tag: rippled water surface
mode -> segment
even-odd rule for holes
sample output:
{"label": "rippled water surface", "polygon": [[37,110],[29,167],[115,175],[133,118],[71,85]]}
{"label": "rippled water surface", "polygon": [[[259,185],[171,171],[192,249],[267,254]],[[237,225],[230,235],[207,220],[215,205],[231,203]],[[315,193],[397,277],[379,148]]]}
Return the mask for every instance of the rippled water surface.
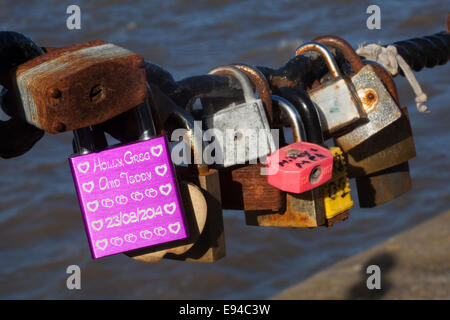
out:
{"label": "rippled water surface", "polygon": [[[409,107],[418,157],[410,161],[413,189],[401,198],[374,209],[352,209],[350,219],[330,229],[310,230],[260,228],[245,226],[243,212],[226,211],[224,215],[227,246],[227,256],[216,264],[185,263],[167,260],[154,264],[136,262],[123,255],[110,256],[96,261],[91,259],[67,158],[71,153],[71,134],[47,135],[27,154],[13,160],[0,160],[0,298],[126,298],[161,299],[184,298],[267,298],[281,290],[300,281],[333,263],[367,248],[448,208],[450,203],[449,122],[449,65],[423,71],[416,74],[429,98],[428,105],[433,111],[429,115],[418,114],[411,90],[403,78],[396,78],[402,103]],[[73,1],[0,1],[0,29],[23,32],[43,46],[61,46],[96,39],[110,41],[144,55],[146,59],[164,66],[178,79],[192,75],[204,74],[213,67],[239,61],[276,67],[288,60],[296,46],[319,35],[335,34],[344,38],[354,46],[364,41],[386,43],[441,31],[449,8],[448,1],[324,1],[230,1],[222,0],[196,1]],[[80,4],[82,12],[82,31],[66,30],[66,9],[69,4]],[[66,290],[66,266],[77,263],[82,269],[82,291]],[[374,2],[381,5],[382,30],[366,29],[366,7]],[[352,184],[354,201],[358,197]]]}

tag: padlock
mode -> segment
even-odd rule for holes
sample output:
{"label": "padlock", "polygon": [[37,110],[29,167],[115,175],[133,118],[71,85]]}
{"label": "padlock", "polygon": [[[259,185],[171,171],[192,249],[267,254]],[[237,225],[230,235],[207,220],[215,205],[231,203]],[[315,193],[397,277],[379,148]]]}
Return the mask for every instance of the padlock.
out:
{"label": "padlock", "polygon": [[9,108],[10,113],[47,132],[54,133],[73,130],[102,123],[114,117],[143,103],[146,97],[146,85],[144,60],[142,56],[110,43],[98,40],[52,50],[20,65],[15,71],[14,85],[11,89]]}
{"label": "padlock", "polygon": [[[342,151],[339,147],[331,147],[329,150],[333,156],[333,166],[331,179],[318,188],[322,191],[321,197],[323,198],[325,215],[325,226],[330,227],[339,221],[347,219],[349,215],[349,210],[353,207],[354,203],[351,198],[349,182],[346,171],[346,164],[344,155]],[[323,144],[323,137],[320,130],[316,129],[321,126],[316,113],[314,113],[303,92],[294,90],[290,88],[282,88],[278,91],[285,97],[294,102],[301,112],[302,118],[306,119],[307,122],[305,126],[307,128],[308,136],[307,134],[308,141],[313,141],[319,144]]]}
{"label": "padlock", "polygon": [[[222,204],[224,209],[241,210],[265,210],[279,212],[284,206],[285,202],[285,198],[282,192],[278,189],[268,184],[265,176],[261,174],[261,170],[264,170],[266,164],[260,163],[253,164],[238,165],[221,169],[219,172],[220,176],[220,181]],[[256,91],[268,115],[269,120],[273,118],[272,105],[272,98],[270,94],[270,87],[267,81],[260,71],[254,67],[242,64],[235,64],[233,66],[243,72],[251,81],[255,85]]]}
{"label": "padlock", "polygon": [[[409,171],[409,165],[407,161],[400,164],[368,175],[356,177],[356,184],[358,195],[360,208],[371,208],[383,204],[400,196],[411,189],[412,183]],[[373,62],[367,61],[365,63],[371,63],[375,71],[396,103],[399,104],[399,100],[395,83],[389,74],[384,68]],[[410,129],[408,112],[406,106],[401,106],[400,108],[405,118],[403,121],[408,123]]]}
{"label": "padlock", "polygon": [[349,44],[343,39],[333,36],[325,36],[314,39],[316,41],[339,50],[349,62],[354,72],[351,78],[367,116],[367,121],[349,132],[335,138],[336,142],[347,155],[349,177],[354,177],[366,175],[397,165],[415,157],[415,149],[409,122],[402,114],[400,109],[383,83],[372,65],[364,63]]}
{"label": "padlock", "polygon": [[350,130],[361,123],[365,119],[366,115],[362,107],[354,87],[345,77],[343,77],[331,52],[322,44],[315,42],[307,42],[296,49],[295,54],[296,56],[307,52],[314,51],[318,53],[323,57],[333,79],[310,90],[308,93],[312,101],[317,105],[319,112],[323,130],[326,135],[338,135]]}
{"label": "padlock", "polygon": [[[220,133],[223,138],[222,141],[218,140],[219,147],[216,150],[216,166],[226,168],[237,164],[256,163],[257,159],[264,157],[275,150],[275,143],[271,134],[266,112],[261,100],[256,98],[253,93],[251,84],[247,76],[239,70],[230,66],[216,68],[209,73],[212,74],[228,74],[238,79],[241,84],[245,100],[245,103],[228,107],[217,112],[211,115],[205,115],[202,120],[206,130],[213,129],[216,133],[216,138]],[[256,151],[254,146],[256,143]]]}
{"label": "padlock", "polygon": [[78,154],[69,158],[70,165],[84,221],[93,259],[119,253],[134,251],[150,247],[160,250],[161,247],[177,247],[183,244],[192,243],[192,238],[198,235],[198,230],[187,229],[188,224],[179,190],[179,186],[165,135],[154,137],[155,133],[149,103],[145,102],[136,108],[136,119],[140,134],[139,141],[98,151],[90,127],[74,130],[75,150]]}
{"label": "padlock", "polygon": [[[206,224],[204,229],[195,243],[188,251],[178,255],[170,254],[165,257],[169,258],[197,262],[214,262],[225,256],[226,251],[225,244],[224,227],[221,200],[221,190],[218,170],[209,167],[205,164],[202,153],[204,149],[203,144],[202,137],[195,137],[194,128],[194,120],[190,114],[182,108],[178,108],[173,112],[181,125],[187,129],[185,140],[189,140],[191,148],[194,154],[194,160],[198,159],[195,166],[191,165],[187,167],[177,166],[177,174],[184,180],[192,182],[200,187],[206,200],[207,208],[207,215]],[[161,109],[160,113],[165,112]]]}
{"label": "padlock", "polygon": [[[272,213],[257,211],[246,211],[246,223],[250,225],[265,226],[292,227],[316,227],[328,224],[325,209],[324,194],[320,184],[316,184],[315,188],[299,194],[290,192],[286,193],[286,205],[285,209],[276,213]],[[282,97],[281,99],[274,95],[274,98],[285,103],[278,103],[279,107],[286,105],[293,105],[294,112],[290,112],[291,123],[296,123],[292,128],[302,128],[301,123],[304,124],[305,134],[301,134],[301,129],[294,137],[297,145],[301,139],[311,141],[308,145],[314,143],[317,145],[315,150],[320,150],[320,155],[326,157],[327,161],[322,170],[324,173],[329,171],[331,176],[333,161],[332,153],[327,149],[323,148],[323,139],[320,122],[319,115],[313,103],[305,92],[297,88],[286,88],[281,88],[277,91]],[[317,156],[317,152],[313,150],[310,153],[310,159]],[[272,172],[268,171],[269,177]],[[279,161],[284,161],[281,157]]]}

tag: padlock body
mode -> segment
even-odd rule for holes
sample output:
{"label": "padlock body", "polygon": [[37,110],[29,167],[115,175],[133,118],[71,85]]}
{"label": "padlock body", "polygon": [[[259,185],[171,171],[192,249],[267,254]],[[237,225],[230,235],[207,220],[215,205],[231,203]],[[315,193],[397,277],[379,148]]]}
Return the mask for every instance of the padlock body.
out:
{"label": "padlock body", "polygon": [[395,102],[374,70],[371,65],[365,65],[359,72],[350,78],[360,99],[364,110],[366,112],[368,121],[356,127],[351,131],[343,135],[336,138],[337,144],[346,152],[354,148],[379,132],[400,118],[402,114],[400,109]]}
{"label": "padlock body", "polygon": [[326,219],[331,219],[338,215],[347,211],[353,207],[354,203],[351,199],[349,181],[346,172],[346,165],[343,153],[338,147],[331,147],[330,150],[332,153],[334,158],[333,165],[333,173],[331,179],[321,187],[323,194],[324,203]]}
{"label": "padlock body", "polygon": [[98,40],[56,49],[29,61],[19,66],[16,71],[15,95],[19,98],[20,104],[18,113],[29,123],[45,131],[53,133],[72,130],[101,123],[114,117],[143,103],[147,95],[145,70],[143,57],[130,51],[110,43]]}
{"label": "padlock body", "polygon": [[215,137],[220,136],[223,138],[217,140],[220,148],[221,157],[216,149],[216,166],[220,168],[224,168],[239,164],[243,164],[247,162],[255,161],[275,151],[275,145],[262,101],[259,98],[251,102],[225,108],[211,115],[208,115],[203,118],[203,123],[206,129],[215,129]]}
{"label": "padlock body", "polygon": [[365,115],[362,111],[360,102],[353,91],[349,86],[345,79],[341,78],[337,78],[327,82],[320,86],[309,91],[308,94],[317,107],[319,113],[322,129],[326,135],[332,135],[347,128],[355,126],[360,119],[365,117]]}
{"label": "padlock body", "polygon": [[285,192],[300,193],[310,190],[321,185],[329,180],[332,176],[333,160],[333,155],[328,149],[313,143],[303,142],[296,142],[280,149],[267,157],[267,165],[268,171],[267,180],[269,184]]}
{"label": "padlock body", "polygon": [[148,140],[125,145],[98,152],[71,157],[69,160],[91,250],[94,259],[101,257],[187,238],[188,234],[179,189],[168,146],[165,135]]}

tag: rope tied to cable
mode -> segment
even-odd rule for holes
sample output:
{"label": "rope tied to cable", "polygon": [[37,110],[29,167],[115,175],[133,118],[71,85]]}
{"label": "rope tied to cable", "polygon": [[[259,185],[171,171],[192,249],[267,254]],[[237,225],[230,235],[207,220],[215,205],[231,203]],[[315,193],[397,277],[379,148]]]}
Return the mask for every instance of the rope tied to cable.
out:
{"label": "rope tied to cable", "polygon": [[380,44],[369,44],[367,45],[361,44],[356,51],[358,55],[362,56],[367,59],[375,61],[385,67],[392,76],[398,75],[398,68],[400,67],[407,80],[414,91],[417,110],[422,113],[429,113],[431,112],[424,103],[427,101],[427,96],[423,91],[420,85],[410,67],[400,54],[398,54],[396,46],[390,45],[384,47]]}

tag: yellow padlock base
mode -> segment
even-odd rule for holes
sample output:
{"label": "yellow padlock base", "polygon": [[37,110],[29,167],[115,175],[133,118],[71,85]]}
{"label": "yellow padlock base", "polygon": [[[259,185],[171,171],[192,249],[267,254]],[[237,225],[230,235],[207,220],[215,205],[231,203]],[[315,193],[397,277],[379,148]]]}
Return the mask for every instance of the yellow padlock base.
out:
{"label": "yellow padlock base", "polygon": [[349,182],[346,171],[346,165],[342,150],[338,147],[329,147],[334,157],[332,178],[328,182],[322,186],[325,210],[325,215],[328,220],[348,210],[353,207],[354,203],[351,198]]}

